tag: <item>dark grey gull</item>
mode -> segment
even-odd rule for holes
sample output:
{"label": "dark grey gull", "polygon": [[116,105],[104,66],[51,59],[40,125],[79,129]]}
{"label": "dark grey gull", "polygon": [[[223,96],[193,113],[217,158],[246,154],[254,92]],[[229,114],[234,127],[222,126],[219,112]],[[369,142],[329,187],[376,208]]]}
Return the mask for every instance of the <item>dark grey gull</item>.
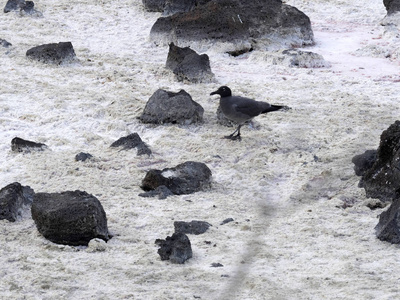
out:
{"label": "dark grey gull", "polygon": [[232,96],[232,93],[229,87],[225,86],[221,86],[217,91],[211,93],[210,95],[214,95],[216,94],[220,95],[220,106],[221,110],[226,117],[232,121],[238,124],[237,129],[230,135],[224,137],[232,140],[241,140],[240,131],[241,126],[246,122],[259,115],[266,113],[283,109],[290,109],[286,106],[272,105],[266,102],[258,101],[252,99],[239,96]]}

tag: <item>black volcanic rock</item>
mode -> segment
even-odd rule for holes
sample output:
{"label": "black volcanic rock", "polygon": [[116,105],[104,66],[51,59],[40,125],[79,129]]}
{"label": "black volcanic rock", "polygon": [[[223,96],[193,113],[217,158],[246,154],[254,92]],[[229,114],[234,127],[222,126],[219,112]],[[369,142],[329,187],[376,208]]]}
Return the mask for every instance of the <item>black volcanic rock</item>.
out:
{"label": "black volcanic rock", "polygon": [[377,158],[377,150],[368,150],[361,154],[357,155],[352,158],[352,161],[354,165],[354,169],[357,176],[363,176],[365,173],[367,171],[372,167],[375,162]]}
{"label": "black volcanic rock", "polygon": [[34,3],[33,1],[17,0],[8,0],[4,9],[4,13],[7,13],[16,10],[21,10],[27,12],[25,13],[30,13],[34,11]]}
{"label": "black volcanic rock", "polygon": [[185,234],[181,233],[174,233],[171,237],[169,236],[164,240],[158,239],[154,242],[161,247],[157,250],[162,260],[169,260],[173,263],[179,264],[183,264],[187,260],[192,257],[192,251],[191,244],[189,238]]}
{"label": "black volcanic rock", "polygon": [[0,39],[0,45],[3,47],[7,48],[13,45],[7,41],[3,39]]}
{"label": "black volcanic rock", "polygon": [[46,44],[34,47],[30,49],[26,52],[26,57],[33,59],[46,63],[52,63],[56,64],[67,63],[73,60],[76,56],[76,55],[71,42],[62,42],[56,43]]}
{"label": "black volcanic rock", "polygon": [[163,12],[163,16],[173,15],[173,14],[181,12],[187,12],[193,10],[197,5],[203,5],[212,0],[142,0],[142,2],[147,11],[154,12]]}
{"label": "black volcanic rock", "polygon": [[389,208],[385,211],[380,214],[379,221],[375,228],[377,237],[381,240],[389,242],[395,244],[400,244],[400,196],[398,191],[395,198]]}
{"label": "black volcanic rock", "polygon": [[191,222],[177,221],[174,222],[174,225],[175,233],[193,234],[197,235],[205,233],[211,225],[207,222],[203,221],[192,220]]}
{"label": "black volcanic rock", "polygon": [[150,148],[145,144],[137,133],[133,133],[125,137],[123,137],[112,143],[110,147],[123,147],[123,150],[126,150],[130,149],[137,148],[137,154],[138,156],[146,154],[150,156],[152,152]]}
{"label": "black volcanic rock", "polygon": [[75,156],[75,160],[78,161],[86,161],[86,160],[91,158],[93,157],[92,155],[88,153],[81,152],[79,153]]}
{"label": "black volcanic rock", "polygon": [[[368,170],[362,170],[362,177],[359,184],[366,190],[366,197],[377,198],[384,202],[390,202],[395,196],[397,191],[400,187],[400,121],[397,121],[383,132],[380,138],[380,144],[376,154],[376,158],[375,161],[373,152],[369,152],[367,157],[365,156],[363,165],[369,165],[373,162],[372,166]],[[363,164],[359,163],[360,167]],[[367,168],[363,166],[363,169]]]}
{"label": "black volcanic rock", "polygon": [[42,151],[48,147],[44,144],[22,139],[18,137],[16,137],[12,139],[11,143],[11,147],[12,151],[17,152],[24,152],[28,153],[34,150],[38,151]]}
{"label": "black volcanic rock", "polygon": [[164,7],[163,16],[167,16],[175,14],[181,12],[188,12],[194,9],[196,5],[196,0],[166,0],[165,3]]}
{"label": "black volcanic rock", "polygon": [[146,191],[153,190],[160,186],[164,185],[173,193],[177,195],[186,194],[190,194],[207,188],[210,184],[212,175],[211,171],[204,163],[189,161],[184,163],[180,164],[173,168],[168,168],[161,170],[152,169],[148,171],[145,177],[142,181],[142,188]]}
{"label": "black volcanic rock", "polygon": [[173,42],[178,45],[189,44],[195,41],[209,42],[210,40],[222,42],[230,42],[236,44],[250,43],[255,48],[274,47],[284,45],[288,47],[296,47],[314,44],[310,19],[303,13],[294,7],[284,4],[279,0],[257,1],[231,0],[221,0],[219,1],[211,1],[203,5],[196,6],[192,11],[159,18],[153,26],[151,30],[150,36],[153,41],[160,44],[165,44]]}
{"label": "black volcanic rock", "polygon": [[177,93],[167,91],[159,89],[152,95],[146,104],[143,112],[138,119],[144,123],[149,123],[160,124],[169,123],[187,125],[203,121],[203,116],[204,110],[201,105],[194,101],[190,95],[186,91],[182,90]]}
{"label": "black volcanic rock", "polygon": [[211,71],[210,63],[208,55],[206,54],[199,55],[193,50],[188,47],[183,48],[177,47],[172,42],[169,46],[169,51],[166,64],[166,68],[171,69],[176,76],[178,81],[184,81],[186,80],[194,83],[209,82],[213,79],[214,75]]}
{"label": "black volcanic rock", "polygon": [[55,243],[70,245],[88,245],[89,241],[94,238],[99,238],[108,241],[111,237],[108,231],[106,214],[99,200],[94,196],[82,191],[68,191],[60,193],[37,193],[35,194],[31,210],[33,219],[39,232],[47,239]]}
{"label": "black volcanic rock", "polygon": [[33,200],[34,195],[34,191],[28,186],[22,186],[19,182],[15,182],[4,187],[0,191],[0,220],[6,219],[11,222],[15,222],[25,207],[30,206]]}
{"label": "black volcanic rock", "polygon": [[165,4],[166,0],[142,0],[142,2],[147,11],[154,12],[162,12],[164,9]]}
{"label": "black volcanic rock", "polygon": [[384,6],[386,7],[387,13],[388,15],[393,14],[400,11],[400,0],[383,0]]}

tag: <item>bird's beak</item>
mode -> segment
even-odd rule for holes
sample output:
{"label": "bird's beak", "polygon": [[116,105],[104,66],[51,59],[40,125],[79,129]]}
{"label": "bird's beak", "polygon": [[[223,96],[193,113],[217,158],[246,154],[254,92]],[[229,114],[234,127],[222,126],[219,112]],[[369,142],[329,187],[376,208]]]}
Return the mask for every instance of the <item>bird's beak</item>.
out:
{"label": "bird's beak", "polygon": [[217,91],[210,93],[210,95],[214,95],[217,94]]}

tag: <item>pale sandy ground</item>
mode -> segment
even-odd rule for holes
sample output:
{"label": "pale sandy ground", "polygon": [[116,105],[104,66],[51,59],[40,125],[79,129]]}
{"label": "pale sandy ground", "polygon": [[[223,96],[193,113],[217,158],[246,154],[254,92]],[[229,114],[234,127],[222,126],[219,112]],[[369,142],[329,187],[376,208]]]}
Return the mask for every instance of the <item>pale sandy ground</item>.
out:
{"label": "pale sandy ground", "polygon": [[[296,0],[287,1],[307,14],[312,20],[316,43],[310,50],[322,54],[333,66],[328,69],[298,69],[268,65],[264,60],[265,53],[258,51],[235,59],[213,48],[208,53],[216,80],[207,84],[178,83],[164,68],[168,47],[155,47],[148,39],[150,28],[160,14],[145,12],[140,1],[58,1],[38,0],[35,7],[43,13],[43,18],[20,16],[16,13],[0,14],[0,37],[14,44],[11,49],[0,48],[1,85],[0,90],[0,157],[1,187],[15,181],[31,186],[36,192],[57,192],[80,189],[93,194],[101,201],[107,214],[110,233],[114,235],[104,252],[91,252],[84,248],[57,245],[47,241],[39,234],[28,213],[16,223],[0,221],[0,299],[398,299],[400,295],[398,268],[400,247],[376,240],[374,229],[380,210],[372,211],[366,207],[365,192],[357,187],[359,178],[354,175],[351,157],[368,149],[377,148],[381,132],[398,119],[399,69],[397,32],[379,25],[386,13],[382,1]],[[170,167],[188,160],[202,161],[214,172],[212,189],[191,195],[170,197],[166,200],[139,197],[141,181],[148,169]],[[254,128],[246,127],[242,130],[243,142],[220,139],[233,129],[217,125],[215,113],[219,101],[208,94],[223,84],[231,87],[234,93],[292,107],[289,112],[278,112],[257,118]],[[136,119],[149,98],[158,87],[174,91],[184,89],[205,108],[204,124],[189,126],[154,126],[140,124]],[[160,260],[154,240],[172,234],[174,221],[204,220],[214,225],[204,235],[190,235],[194,257],[182,266]],[[71,40],[79,60],[71,65],[53,66],[27,60],[24,55],[27,49],[40,44]],[[136,151],[119,151],[108,147],[114,140],[136,131],[153,151],[152,157],[136,157]],[[10,140],[16,136],[47,144],[51,150],[27,155],[10,153]],[[74,157],[80,150],[96,156],[91,162],[75,162]],[[341,208],[343,201],[354,202],[354,206],[346,209]],[[220,226],[221,221],[231,216],[236,221]],[[209,267],[218,262],[225,266],[220,268]]]}

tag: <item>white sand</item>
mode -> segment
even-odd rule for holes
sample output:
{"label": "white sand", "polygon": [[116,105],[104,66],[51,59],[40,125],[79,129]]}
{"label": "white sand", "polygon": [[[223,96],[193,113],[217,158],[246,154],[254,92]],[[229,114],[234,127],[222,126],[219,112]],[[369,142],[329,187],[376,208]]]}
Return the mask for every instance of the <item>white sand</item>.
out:
{"label": "white sand", "polygon": [[[351,158],[367,149],[377,149],[381,132],[399,118],[399,41],[394,30],[379,25],[386,13],[382,1],[292,0],[286,2],[297,7],[311,18],[316,41],[316,46],[304,50],[318,52],[333,65],[328,69],[299,69],[267,65],[260,50],[236,59],[213,48],[208,53],[217,81],[207,84],[181,84],[164,68],[168,47],[155,47],[148,39],[151,26],[161,14],[145,12],[140,1],[58,1],[37,0],[34,6],[43,13],[43,18],[20,16],[16,13],[0,14],[0,37],[14,44],[10,49],[0,48],[1,85],[0,90],[0,157],[1,187],[16,181],[30,186],[37,192],[57,192],[80,189],[97,196],[107,213],[109,229],[114,236],[103,251],[54,244],[41,237],[28,213],[17,222],[0,221],[0,299],[334,299],[398,299],[400,294],[398,270],[400,266],[398,246],[379,241],[373,232],[381,210],[372,211],[365,206],[365,192],[357,187],[359,179],[354,174]],[[138,197],[141,181],[148,169],[171,167],[188,160],[205,162],[214,173],[212,190],[162,200]],[[221,85],[229,85],[234,93],[292,107],[289,112],[278,112],[258,117],[255,128],[243,127],[243,142],[220,139],[234,130],[216,124],[217,98],[208,95]],[[159,88],[175,91],[184,89],[205,108],[204,124],[188,126],[155,126],[140,124],[137,119],[149,97]],[[204,235],[190,235],[194,257],[182,266],[160,260],[154,240],[172,234],[174,221],[205,220],[213,225]],[[25,59],[25,52],[34,45],[71,40],[79,61],[70,65],[51,66]],[[136,131],[154,152],[152,157],[136,157],[136,151],[120,151],[108,148],[112,141]],[[10,142],[14,136],[47,144],[51,150],[24,155],[11,153]],[[90,153],[96,158],[89,162],[74,162],[74,156],[81,151]],[[346,209],[340,208],[344,200],[354,202],[354,206]],[[236,221],[220,226],[221,221],[231,216]],[[220,268],[209,267],[218,262],[225,266]]]}

